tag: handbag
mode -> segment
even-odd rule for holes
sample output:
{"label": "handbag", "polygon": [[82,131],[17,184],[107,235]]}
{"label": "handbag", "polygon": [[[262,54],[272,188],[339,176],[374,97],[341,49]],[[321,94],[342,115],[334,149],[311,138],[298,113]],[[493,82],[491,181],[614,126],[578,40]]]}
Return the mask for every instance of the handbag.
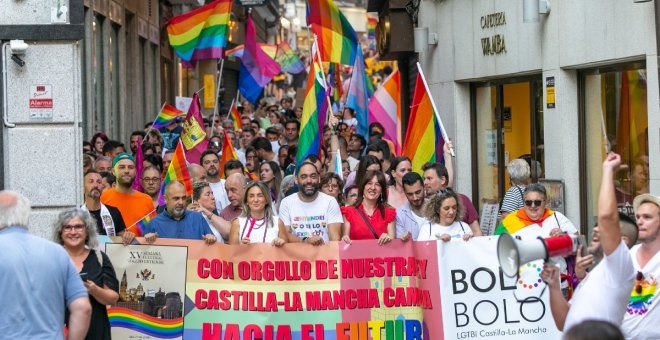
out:
{"label": "handbag", "polygon": [[371,231],[375,239],[378,239],[378,236],[375,230],[370,223],[362,211],[356,207],[355,208]]}

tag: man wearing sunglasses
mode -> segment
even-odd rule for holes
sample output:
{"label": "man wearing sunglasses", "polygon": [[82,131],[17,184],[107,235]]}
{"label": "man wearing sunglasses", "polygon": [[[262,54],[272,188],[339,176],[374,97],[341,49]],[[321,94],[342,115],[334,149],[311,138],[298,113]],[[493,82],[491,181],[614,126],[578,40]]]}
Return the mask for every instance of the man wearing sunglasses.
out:
{"label": "man wearing sunglasses", "polygon": [[658,250],[660,250],[660,197],[649,194],[641,194],[634,199],[633,204],[636,220],[639,230],[638,239],[640,243],[629,250],[636,275],[633,288],[629,295],[628,303],[622,326],[623,334],[629,339],[660,339],[660,329],[658,325],[660,321],[660,309],[656,306],[660,303],[658,299],[657,281],[660,274],[660,256]]}
{"label": "man wearing sunglasses", "polygon": [[[614,177],[621,163],[621,157],[611,152],[603,163],[603,168],[601,188],[598,200],[598,220],[600,236],[600,242],[604,255],[603,259],[577,288],[570,302],[566,301],[562,293],[559,278],[559,268],[552,265],[545,265],[540,277],[548,284],[550,294],[550,301],[552,314],[558,329],[567,331],[586,320],[601,320],[620,326],[624,316],[630,291],[633,286],[634,270],[630,255],[627,246],[621,237],[614,182]],[[655,328],[657,324],[652,327],[649,323],[649,328]]]}

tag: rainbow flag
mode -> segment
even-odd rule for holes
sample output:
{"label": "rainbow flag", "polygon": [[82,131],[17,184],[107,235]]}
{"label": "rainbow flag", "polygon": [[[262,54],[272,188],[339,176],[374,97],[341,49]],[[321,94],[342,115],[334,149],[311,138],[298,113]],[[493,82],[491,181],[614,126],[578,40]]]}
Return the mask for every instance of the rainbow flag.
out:
{"label": "rainbow flag", "polygon": [[160,205],[165,204],[164,193],[165,186],[172,181],[177,181],[185,185],[187,197],[192,195],[192,180],[187,168],[186,157],[184,151],[183,143],[180,139],[175,150],[173,157],[162,182],[158,200]]}
{"label": "rainbow flag", "polygon": [[152,125],[152,129],[160,129],[169,125],[178,117],[185,117],[186,113],[168,104],[165,104],[160,111],[154,121]]}
{"label": "rainbow flag", "polygon": [[340,64],[333,63],[329,63],[329,70],[326,81],[328,88],[331,103],[333,112],[341,111],[341,99],[343,95],[343,81],[341,75]]}
{"label": "rainbow flag", "polygon": [[326,85],[323,78],[323,69],[319,62],[316,41],[312,48],[312,58],[310,68],[307,79],[307,87],[305,93],[299,138],[296,163],[300,164],[304,158],[311,154],[320,155],[321,137],[322,126],[324,126],[326,113],[328,108],[326,99],[327,93]]}
{"label": "rainbow flag", "polygon": [[368,136],[368,103],[369,99],[373,94],[373,90],[368,85],[370,82],[365,72],[364,59],[362,55],[362,51],[358,49],[358,54],[355,60],[355,65],[354,65],[347,96],[346,107],[355,110],[355,117],[358,123],[356,129],[356,133],[364,136]]}
{"label": "rainbow flag", "polygon": [[247,16],[245,46],[241,61],[239,75],[239,89],[242,95],[250,102],[255,104],[261,95],[263,91],[264,86],[271,81],[273,77],[280,73],[280,65],[257,46],[256,37],[256,33],[253,22],[250,15]]}
{"label": "rainbow flag", "polygon": [[111,327],[118,327],[130,329],[158,339],[167,339],[180,338],[183,334],[183,317],[172,319],[163,319],[150,316],[140,312],[125,308],[115,306],[107,309],[108,318]]}
{"label": "rainbow flag", "polygon": [[234,104],[234,100],[232,100],[232,103],[230,107],[229,114],[229,115],[233,122],[234,128],[235,131],[238,132],[240,128],[241,130],[243,127],[241,117],[239,112]]}
{"label": "rainbow flag", "polygon": [[375,92],[368,105],[369,117],[368,116],[369,123],[376,122],[380,122],[384,128],[384,137],[392,141],[395,147],[394,151],[397,156],[401,154],[401,128],[402,130],[401,121],[400,76],[398,68],[388,76],[383,82],[381,87]]}
{"label": "rainbow flag", "polygon": [[442,145],[444,144],[431,100],[430,95],[426,89],[425,82],[422,72],[419,72],[416,79],[415,87],[411,106],[411,110],[401,155],[406,156],[412,160],[412,170],[421,173],[422,166],[428,162],[436,162],[436,155],[439,147],[439,154],[442,155]]}
{"label": "rainbow flag", "polygon": [[[274,59],[276,58],[278,47],[277,45],[258,43],[257,45],[270,57]],[[244,45],[241,44],[231,49],[226,52],[226,56],[231,57],[235,57],[239,59],[243,58],[244,49]]]}
{"label": "rainbow flag", "polygon": [[298,57],[285,40],[282,40],[277,46],[277,51],[276,55],[274,59],[280,64],[282,71],[287,73],[296,74],[304,71],[304,66]]}
{"label": "rainbow flag", "polygon": [[353,28],[332,0],[309,0],[307,4],[307,20],[308,26],[311,26],[313,32],[317,37],[322,62],[333,62],[348,65],[353,65],[359,49],[358,39]]}
{"label": "rainbow flag", "polygon": [[376,27],[378,23],[378,19],[367,15],[367,24],[368,34],[369,48],[371,49],[375,49],[375,37]]}
{"label": "rainbow flag", "polygon": [[206,5],[194,10],[173,18],[169,20],[167,28],[170,45],[182,60],[182,64],[186,67],[193,67],[195,62],[199,60],[222,58],[227,41],[228,26],[231,10],[232,0],[217,0]]}
{"label": "rainbow flag", "polygon": [[494,231],[494,235],[500,235],[504,233],[514,234],[520,230],[528,226],[535,224],[541,225],[543,221],[554,214],[554,211],[547,209],[546,210],[541,218],[537,220],[531,220],[526,214],[523,209],[519,209],[514,212],[509,214],[505,217]]}
{"label": "rainbow flag", "polygon": [[158,215],[155,209],[146,215],[134,224],[128,228],[127,229],[127,230],[132,232],[137,236],[143,236],[146,229],[150,222],[152,218],[156,217]]}

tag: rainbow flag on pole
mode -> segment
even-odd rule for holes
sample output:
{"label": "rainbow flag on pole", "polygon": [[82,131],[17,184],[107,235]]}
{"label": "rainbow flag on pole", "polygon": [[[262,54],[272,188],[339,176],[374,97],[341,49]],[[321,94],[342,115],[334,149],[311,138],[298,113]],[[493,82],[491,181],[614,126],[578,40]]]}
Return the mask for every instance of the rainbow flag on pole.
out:
{"label": "rainbow flag on pole", "polygon": [[216,0],[206,5],[194,10],[173,18],[169,20],[167,29],[170,45],[182,60],[182,64],[186,67],[193,67],[195,62],[199,60],[222,58],[227,41],[228,26],[231,10],[232,0]]}
{"label": "rainbow flag on pole", "polygon": [[277,51],[276,55],[274,59],[279,63],[283,72],[287,72],[292,74],[296,74],[301,72],[304,70],[304,66],[298,57],[285,40],[282,40],[277,46]]}
{"label": "rainbow flag on pole", "polygon": [[307,4],[307,24],[312,27],[313,32],[317,37],[322,62],[332,62],[353,66],[359,47],[358,40],[354,29],[332,0],[309,0]]}
{"label": "rainbow flag on pole", "polygon": [[426,83],[420,68],[416,80],[406,135],[403,146],[402,155],[411,159],[412,163],[412,170],[421,173],[422,166],[428,162],[436,162],[436,156],[439,146],[439,154],[442,155],[442,148],[444,141],[441,137],[440,127],[434,105],[430,94],[426,86]]}
{"label": "rainbow flag on pole", "polygon": [[152,211],[127,229],[127,230],[133,232],[137,237],[142,236],[144,235],[144,231],[149,224],[152,218],[156,217],[157,213],[155,209]]}
{"label": "rainbow flag on pole", "polygon": [[[270,44],[258,43],[257,45],[269,56],[274,59],[275,59],[277,52],[278,46]],[[242,60],[244,51],[244,45],[241,44],[231,49],[226,52],[226,56],[236,57]]]}
{"label": "rainbow flag on pole", "polygon": [[270,82],[274,76],[280,73],[280,65],[257,46],[256,37],[256,33],[251,16],[248,14],[246,26],[246,32],[245,45],[241,61],[239,75],[239,89],[242,95],[251,103],[256,103],[263,91],[264,86]]}
{"label": "rainbow flag on pole", "polygon": [[241,129],[243,128],[240,114],[236,108],[234,99],[232,99],[232,102],[229,111],[229,117],[233,120],[234,130],[237,132]]}
{"label": "rainbow flag on pole", "polygon": [[192,182],[187,166],[183,143],[180,139],[176,148],[171,162],[162,182],[158,199],[160,205],[165,204],[164,194],[164,190],[167,184],[172,181],[177,181],[185,185],[187,197],[192,195]]}
{"label": "rainbow flag on pole", "polygon": [[185,117],[186,113],[168,104],[165,104],[158,114],[152,125],[152,129],[159,129],[167,126],[171,124],[178,117]]}
{"label": "rainbow flag on pole", "polygon": [[296,163],[299,165],[305,157],[311,154],[319,155],[321,143],[321,128],[325,122],[323,118],[328,108],[327,93],[326,85],[324,79],[323,68],[319,61],[316,41],[312,47],[312,58],[310,68],[307,79],[307,87],[305,93],[301,123]]}
{"label": "rainbow flag on pole", "polygon": [[400,89],[400,74],[398,69],[393,72],[383,81],[382,85],[374,94],[369,103],[368,109],[369,115],[369,123],[376,122],[380,122],[384,128],[384,137],[392,141],[395,147],[394,153],[400,156],[402,143],[401,138],[401,112]]}

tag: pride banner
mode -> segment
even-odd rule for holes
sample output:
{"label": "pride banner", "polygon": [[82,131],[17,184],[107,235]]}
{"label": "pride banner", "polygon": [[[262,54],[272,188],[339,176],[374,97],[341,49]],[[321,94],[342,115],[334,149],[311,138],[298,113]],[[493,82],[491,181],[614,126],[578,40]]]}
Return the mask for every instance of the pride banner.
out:
{"label": "pride banner", "polygon": [[[182,339],[407,339],[468,339],[472,338],[511,339],[557,338],[561,336],[554,326],[546,293],[540,296],[541,287],[528,288],[524,280],[536,280],[536,269],[527,271],[519,283],[504,276],[499,269],[495,248],[497,237],[481,237],[469,241],[455,240],[448,242],[395,242],[379,247],[375,241],[355,241],[350,245],[334,242],[318,247],[302,244],[290,244],[280,248],[265,244],[233,246],[221,245],[206,246],[202,241],[159,240],[152,246],[121,246],[130,253],[145,247],[156,247],[161,254],[187,247],[186,263],[167,267],[170,275],[185,274],[185,293],[182,326],[174,322],[167,324],[160,318],[140,320],[143,338],[159,338],[147,331],[149,322],[157,324],[162,338],[176,335],[173,330],[182,329]],[[125,316],[121,314],[123,310],[112,307],[110,311],[112,328],[125,326],[113,321]],[[115,252],[109,251],[117,273],[123,272],[121,265],[115,264]]]}

